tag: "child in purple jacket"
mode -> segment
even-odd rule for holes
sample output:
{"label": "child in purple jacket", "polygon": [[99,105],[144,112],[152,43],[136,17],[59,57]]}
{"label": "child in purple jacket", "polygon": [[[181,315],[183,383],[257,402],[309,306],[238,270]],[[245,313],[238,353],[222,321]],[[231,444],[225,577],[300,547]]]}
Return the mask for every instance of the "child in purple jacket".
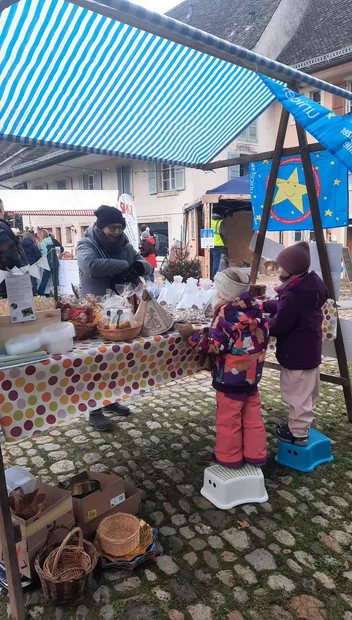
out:
{"label": "child in purple jacket", "polygon": [[257,302],[249,293],[250,278],[242,269],[229,268],[215,275],[215,285],[218,296],[214,316],[209,335],[194,332],[191,325],[180,325],[179,330],[200,353],[213,356],[213,386],[217,393],[216,439],[215,460],[226,467],[240,467],[244,461],[260,466],[264,464],[266,459],[266,435],[261,413],[261,403],[258,388],[264,364],[269,333],[268,324],[264,318]]}
{"label": "child in purple jacket", "polygon": [[279,276],[282,283],[276,290],[278,294],[278,300],[264,302],[263,309],[274,317],[269,319],[270,335],[277,337],[277,348],[276,357],[282,368],[280,381],[282,398],[285,403],[289,405],[289,424],[279,424],[276,431],[277,437],[283,441],[301,446],[308,445],[308,432],[314,416],[313,410],[319,395],[320,380],[319,373],[322,351],[322,307],[328,298],[328,292],[324,284],[315,272],[308,273],[311,260],[308,242],[300,242],[283,250],[276,259],[279,266]]}

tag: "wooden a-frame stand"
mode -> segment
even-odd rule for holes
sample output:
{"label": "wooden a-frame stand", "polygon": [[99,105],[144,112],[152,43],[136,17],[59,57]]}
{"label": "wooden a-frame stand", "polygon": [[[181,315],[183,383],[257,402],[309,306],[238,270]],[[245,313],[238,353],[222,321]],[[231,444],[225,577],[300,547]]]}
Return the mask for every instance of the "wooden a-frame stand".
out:
{"label": "wooden a-frame stand", "polygon": [[[310,157],[310,150],[307,140],[306,132],[296,120],[296,125],[299,147],[298,151],[301,156],[314,230],[323,279],[325,284],[328,289],[330,298],[335,299],[335,295],[329,260],[322,225],[317,194]],[[273,154],[271,170],[269,176],[261,221],[256,244],[251,272],[251,282],[256,282],[271,210],[283,148],[288,124],[289,112],[283,107],[275,147]],[[352,393],[351,382],[344,343],[339,319],[338,318],[336,340],[334,340],[340,376],[321,374],[321,380],[343,386],[344,396],[348,418],[352,422]],[[265,366],[279,370],[279,364],[267,362]]]}

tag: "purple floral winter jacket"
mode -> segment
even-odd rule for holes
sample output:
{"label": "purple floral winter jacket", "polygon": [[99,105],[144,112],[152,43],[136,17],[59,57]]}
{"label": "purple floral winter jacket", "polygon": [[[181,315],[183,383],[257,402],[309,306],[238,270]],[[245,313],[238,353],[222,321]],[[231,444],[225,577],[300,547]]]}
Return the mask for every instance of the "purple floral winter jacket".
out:
{"label": "purple floral winter jacket", "polygon": [[249,293],[244,293],[233,302],[230,302],[219,308],[215,315],[208,335],[195,332],[189,340],[190,344],[204,355],[214,355],[213,374],[213,387],[219,391],[232,394],[249,394],[256,390],[262,375],[269,335],[268,323],[264,318],[257,302]]}
{"label": "purple floral winter jacket", "polygon": [[277,338],[276,356],[279,363],[285,368],[292,370],[310,370],[318,367],[321,363],[322,347],[322,307],[328,298],[328,291],[323,282],[316,273],[313,271],[296,279],[279,293],[278,300],[264,301],[263,310],[275,316],[269,319],[270,335]]}

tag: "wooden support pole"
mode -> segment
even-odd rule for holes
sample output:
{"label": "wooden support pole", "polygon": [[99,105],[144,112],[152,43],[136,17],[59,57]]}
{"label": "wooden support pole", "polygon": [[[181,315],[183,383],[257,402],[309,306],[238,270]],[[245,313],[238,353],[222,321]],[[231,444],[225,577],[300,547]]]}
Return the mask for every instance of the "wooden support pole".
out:
{"label": "wooden support pole", "polygon": [[285,139],[289,117],[289,113],[286,108],[282,108],[279,126],[276,140],[275,149],[272,160],[272,164],[268,181],[260,226],[257,239],[251,271],[251,282],[255,284],[258,273],[266,234],[274,195],[281,158]]}
{"label": "wooden support pole", "polygon": [[[296,121],[296,129],[299,143],[303,169],[304,173],[316,241],[323,279],[325,284],[328,288],[330,297],[335,299],[335,294],[327,250],[322,225],[319,205],[308,145],[306,132],[302,126]],[[352,421],[352,390],[350,376],[340,323],[338,318],[337,327],[337,336],[335,342],[335,346],[339,369],[341,377],[347,381],[343,388],[347,413],[349,420]]]}
{"label": "wooden support pole", "polygon": [[12,620],[24,620],[26,615],[25,609],[23,592],[21,582],[13,527],[8,498],[1,447],[0,448],[0,537],[8,585],[11,614]]}
{"label": "wooden support pole", "polygon": [[[204,251],[204,278],[211,278],[211,250],[207,247]],[[209,203],[205,203],[203,209],[204,207],[204,226],[207,230],[211,228],[211,217],[212,205]]]}
{"label": "wooden support pole", "polygon": [[53,269],[52,276],[53,282],[54,298],[57,303],[58,299],[58,280],[59,262],[55,247],[53,247],[51,251],[52,253],[52,261]]}
{"label": "wooden support pole", "polygon": [[[242,154],[241,156],[224,160],[218,160],[199,166],[203,170],[215,170],[220,168],[236,166],[237,165],[249,163],[257,161],[261,161],[266,159],[270,160],[273,158],[275,151],[266,151],[268,152],[257,153],[253,153],[249,155]],[[283,148],[281,156],[284,157],[299,154],[299,146],[293,146],[295,147]],[[318,152],[326,149],[318,143],[309,144],[309,152]]]}

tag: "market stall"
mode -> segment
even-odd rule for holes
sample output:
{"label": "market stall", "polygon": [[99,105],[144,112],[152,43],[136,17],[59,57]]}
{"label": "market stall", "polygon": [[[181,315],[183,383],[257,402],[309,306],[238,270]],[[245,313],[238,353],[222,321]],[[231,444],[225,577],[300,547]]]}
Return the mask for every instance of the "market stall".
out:
{"label": "market stall", "polygon": [[[280,97],[286,88],[282,80],[298,88],[304,84],[352,100],[352,93],[175,21],[168,17],[154,14],[123,0],[116,0],[114,4],[87,0],[42,0],[34,4],[29,0],[5,0],[1,5],[2,50],[4,54],[4,87],[1,99],[0,132],[3,137],[27,144],[37,144],[140,159],[179,166],[206,167],[227,144],[237,136],[276,99],[297,105],[289,111],[296,117],[305,164],[313,212],[314,194],[308,174],[309,154],[304,131],[298,123],[306,126],[300,107],[305,107],[303,96]],[[67,357],[29,366],[15,369],[15,376],[3,380],[2,389],[8,396],[5,405],[13,411],[12,403],[22,399],[30,404],[28,422],[47,412],[47,405],[36,403],[41,393],[43,402],[54,405],[53,418],[59,410],[59,403],[51,401],[50,381],[66,382],[54,389],[67,390],[65,396],[72,399],[67,409],[85,404],[70,382],[75,376],[79,385],[81,374],[74,369],[86,366],[88,374],[100,374],[99,364],[109,364],[102,355],[112,355],[113,372],[121,372],[121,380],[128,381],[128,363],[135,361],[134,353],[127,342],[122,348],[121,370],[113,356],[121,356],[121,350],[99,352],[95,357],[78,349]],[[9,573],[10,597],[13,618],[25,618],[6,487],[0,453],[0,529],[6,567]],[[325,131],[329,111],[320,106],[319,121],[314,123],[311,133],[351,168],[351,140],[345,138],[348,134],[330,112],[328,120],[333,136]],[[266,217],[262,221],[253,269],[256,276],[272,201],[288,118],[287,112],[281,120],[264,210]],[[112,43],[108,49],[101,44],[101,26],[107,27]],[[344,376],[346,403],[351,410],[351,389],[349,378]],[[42,372],[44,389],[36,392],[33,377]],[[163,349],[159,345],[175,337],[171,335],[155,343],[155,355],[163,356]],[[346,361],[343,341],[337,339],[339,358]],[[329,286],[331,277],[326,260],[323,275]],[[51,28],[56,10],[61,14],[54,32]],[[141,348],[135,352],[143,357],[143,346],[154,343],[137,341]],[[315,208],[316,229],[321,227],[319,211]],[[102,401],[104,395],[98,384],[99,398],[93,396],[95,402]],[[63,49],[62,38],[68,34],[70,43]],[[33,28],[33,5],[38,28]],[[324,258],[323,239],[318,253]],[[49,377],[45,369],[54,368]],[[165,365],[171,359],[169,349]],[[40,406],[42,414],[33,409]],[[73,405],[72,396],[79,398]],[[84,79],[78,80],[83,71]]]}

